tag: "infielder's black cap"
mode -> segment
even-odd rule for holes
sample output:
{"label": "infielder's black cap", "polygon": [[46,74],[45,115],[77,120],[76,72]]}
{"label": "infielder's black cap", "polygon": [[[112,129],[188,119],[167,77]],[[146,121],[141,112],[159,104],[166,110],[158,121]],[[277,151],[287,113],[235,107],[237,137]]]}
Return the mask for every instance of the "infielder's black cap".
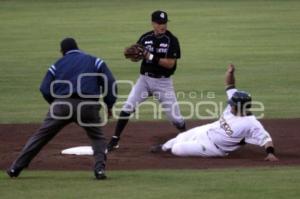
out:
{"label": "infielder's black cap", "polygon": [[159,10],[155,11],[152,14],[152,22],[155,22],[159,24],[166,24],[168,21],[168,16],[166,12]]}
{"label": "infielder's black cap", "polygon": [[60,44],[61,48],[61,52],[64,54],[66,54],[68,51],[78,49],[77,43],[76,43],[75,39],[71,38],[66,38],[62,40]]}

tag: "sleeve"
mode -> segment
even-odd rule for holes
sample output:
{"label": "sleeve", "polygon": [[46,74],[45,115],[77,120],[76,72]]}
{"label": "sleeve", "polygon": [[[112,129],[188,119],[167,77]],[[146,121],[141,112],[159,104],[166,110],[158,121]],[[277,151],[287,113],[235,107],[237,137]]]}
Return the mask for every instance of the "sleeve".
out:
{"label": "sleeve", "polygon": [[[231,89],[227,89],[226,92],[228,101],[229,100],[229,98],[230,100],[233,95],[237,90],[238,89],[232,88]],[[231,114],[230,109],[231,111],[230,105],[227,105],[223,112],[224,115]]]}
{"label": "sleeve", "polygon": [[[98,73],[100,73],[104,74],[107,78],[107,93],[105,97],[104,95],[104,102],[110,110],[111,107],[112,108],[117,99],[117,86],[115,83],[115,79],[113,75],[110,70],[106,64],[103,60],[101,60],[98,65],[97,70]],[[104,83],[106,82],[100,81],[101,82],[100,84]]]}
{"label": "sleeve", "polygon": [[251,144],[257,145],[259,146],[263,146],[268,142],[272,141],[272,139],[270,135],[264,128],[260,122],[255,119],[256,120],[252,122],[250,129],[249,135],[246,137],[245,142]]}
{"label": "sleeve", "polygon": [[166,57],[167,58],[172,58],[179,59],[181,57],[181,53],[180,46],[178,39],[175,37],[171,40],[170,44]]}
{"label": "sleeve", "polygon": [[50,88],[51,86],[52,81],[54,81],[55,77],[55,73],[54,68],[56,67],[52,66],[48,69],[48,70],[40,86],[40,91],[42,94],[45,100],[50,104],[54,101],[54,97],[52,96]]}
{"label": "sleeve", "polygon": [[233,95],[237,90],[236,88],[232,88],[227,90],[226,91],[228,101],[229,100],[229,98],[230,100]]}

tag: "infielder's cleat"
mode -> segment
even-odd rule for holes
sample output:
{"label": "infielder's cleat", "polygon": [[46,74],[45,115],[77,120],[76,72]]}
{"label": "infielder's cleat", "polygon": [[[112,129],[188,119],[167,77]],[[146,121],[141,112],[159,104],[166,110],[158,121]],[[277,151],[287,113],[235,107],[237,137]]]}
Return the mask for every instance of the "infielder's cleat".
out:
{"label": "infielder's cleat", "polygon": [[114,145],[108,145],[107,148],[107,152],[110,152],[119,148],[119,147],[118,143],[117,145],[112,146]]}
{"label": "infielder's cleat", "polygon": [[186,124],[184,123],[182,124],[174,124],[177,129],[181,132],[183,132],[187,130],[186,128]]}
{"label": "infielder's cleat", "polygon": [[9,169],[6,171],[8,175],[12,178],[14,177],[18,177],[21,171],[22,170],[14,169]]}
{"label": "infielder's cleat", "polygon": [[98,170],[100,171],[95,171],[95,176],[96,180],[103,180],[107,179],[107,175],[106,177],[105,172],[104,170]]}
{"label": "infielder's cleat", "polygon": [[153,153],[158,153],[163,152],[162,148],[162,144],[158,145],[154,145],[150,148],[150,152]]}
{"label": "infielder's cleat", "polygon": [[107,147],[107,151],[109,152],[119,148],[119,144],[118,143],[120,139],[120,138],[116,136],[112,136],[112,138],[108,144]]}

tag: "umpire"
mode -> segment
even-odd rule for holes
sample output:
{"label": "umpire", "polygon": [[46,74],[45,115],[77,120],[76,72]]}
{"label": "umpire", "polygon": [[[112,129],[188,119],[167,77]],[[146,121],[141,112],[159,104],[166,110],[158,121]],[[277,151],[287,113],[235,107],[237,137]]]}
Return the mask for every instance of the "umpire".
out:
{"label": "umpire", "polygon": [[74,38],[65,38],[60,42],[62,57],[53,65],[48,70],[41,85],[40,90],[46,101],[51,104],[50,109],[40,129],[29,139],[19,155],[7,172],[10,177],[18,177],[21,171],[29,165],[31,161],[48,142],[64,127],[71,122],[75,122],[85,130],[91,142],[94,153],[95,162],[94,173],[97,180],[106,179],[105,171],[106,157],[106,141],[99,124],[101,119],[99,113],[100,107],[99,98],[101,93],[104,93],[104,102],[110,111],[116,100],[116,95],[117,89],[114,85],[115,80],[111,72],[103,60],[80,51]]}

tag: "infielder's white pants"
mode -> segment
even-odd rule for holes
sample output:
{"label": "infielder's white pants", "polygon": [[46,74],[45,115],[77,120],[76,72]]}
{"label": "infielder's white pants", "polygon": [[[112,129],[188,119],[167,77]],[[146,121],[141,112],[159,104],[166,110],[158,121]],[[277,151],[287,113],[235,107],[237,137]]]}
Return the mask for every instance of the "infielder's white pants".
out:
{"label": "infielder's white pants", "polygon": [[176,137],[166,142],[162,147],[163,151],[166,151],[171,150],[172,154],[176,155],[177,156],[192,156],[211,157],[226,156],[227,154],[216,147],[214,143],[210,140],[207,134],[208,127],[209,126],[206,125],[198,127],[189,130],[185,132],[181,133]]}

